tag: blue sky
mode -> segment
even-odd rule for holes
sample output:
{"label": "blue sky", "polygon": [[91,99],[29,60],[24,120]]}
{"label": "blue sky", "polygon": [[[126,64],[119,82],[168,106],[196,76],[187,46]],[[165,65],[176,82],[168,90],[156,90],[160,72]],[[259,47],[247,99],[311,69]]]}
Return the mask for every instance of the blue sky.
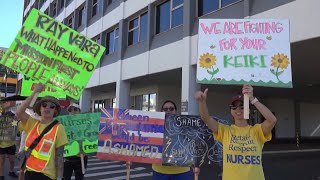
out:
{"label": "blue sky", "polygon": [[1,22],[0,31],[0,47],[4,47],[7,48],[9,47],[16,36],[18,32],[22,26],[23,11],[24,1],[22,0],[2,0],[0,3],[0,24]]}

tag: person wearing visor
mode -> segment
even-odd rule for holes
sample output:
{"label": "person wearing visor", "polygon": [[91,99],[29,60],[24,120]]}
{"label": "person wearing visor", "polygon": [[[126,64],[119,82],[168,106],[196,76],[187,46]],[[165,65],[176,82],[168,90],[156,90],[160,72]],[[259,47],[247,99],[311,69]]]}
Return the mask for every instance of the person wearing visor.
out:
{"label": "person wearing visor", "polygon": [[[28,151],[30,147],[40,135],[48,126],[51,127],[49,131],[47,131],[32,150],[29,156],[27,157],[25,165],[25,180],[32,180],[39,179],[44,180],[55,179],[60,180],[63,176],[63,168],[64,164],[63,161],[64,145],[68,143],[68,141],[65,129],[63,125],[55,122],[54,118],[60,114],[61,108],[59,103],[57,99],[51,96],[46,96],[42,98],[35,103],[33,107],[34,111],[40,116],[40,121],[33,118],[25,112],[30,103],[36,94],[42,92],[46,86],[39,84],[37,84],[34,89],[32,95],[27,98],[18,108],[16,112],[17,117],[21,120],[21,124],[22,128],[27,134],[25,145],[25,151]],[[52,126],[52,122],[54,125]]]}
{"label": "person wearing visor", "polygon": [[[191,180],[192,178],[192,174],[190,170],[190,167],[181,167],[169,166],[153,164],[152,166],[153,172],[153,180]],[[161,108],[161,112],[165,112],[167,114],[176,114],[177,112],[177,108],[176,104],[172,101],[171,100],[167,100],[162,104]]]}
{"label": "person wearing visor", "polygon": [[[64,162],[64,180],[71,180],[71,179],[73,172],[74,172],[76,180],[80,180],[84,179],[84,174],[82,173],[81,160],[80,156],[71,156],[69,157],[65,157]],[[72,103],[67,109],[69,113],[69,115],[75,115],[80,113],[81,111],[80,106],[77,104],[76,103]],[[88,158],[87,156],[84,156],[84,161],[85,167],[87,166]]]}
{"label": "person wearing visor", "polygon": [[[277,122],[276,118],[270,110],[253,96],[253,87],[250,85],[243,85],[242,91],[242,95],[238,95],[232,98],[230,108],[230,112],[234,120],[234,125],[227,125],[219,123],[209,115],[206,102],[208,89],[205,89],[204,92],[200,91],[196,92],[194,95],[199,104],[199,109],[201,118],[213,132],[214,138],[223,144],[223,171],[222,180],[251,180],[261,180],[265,179],[262,166],[262,150],[265,142],[270,141],[272,137],[271,132]],[[248,94],[251,103],[261,114],[266,119],[262,124],[249,125],[246,119],[244,119],[243,104],[243,94]]]}

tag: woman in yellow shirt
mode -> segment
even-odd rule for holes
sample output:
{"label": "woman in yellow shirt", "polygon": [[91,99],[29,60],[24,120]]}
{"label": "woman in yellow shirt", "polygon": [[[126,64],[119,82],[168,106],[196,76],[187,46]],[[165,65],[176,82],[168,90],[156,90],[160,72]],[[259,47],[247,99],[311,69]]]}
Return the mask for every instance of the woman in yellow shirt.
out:
{"label": "woman in yellow shirt", "polygon": [[[165,166],[153,164],[152,166],[153,172],[153,180],[191,180],[192,178],[192,172],[190,171],[190,167],[183,167]],[[162,105],[161,107],[161,111],[166,113],[167,114],[176,114],[177,110],[176,104],[172,101],[170,100],[166,100]]]}
{"label": "woman in yellow shirt", "polygon": [[213,132],[214,138],[223,144],[223,171],[222,180],[263,180],[265,179],[262,166],[262,151],[264,143],[271,140],[271,132],[275,125],[277,120],[271,111],[253,96],[253,89],[251,85],[244,85],[242,89],[242,94],[248,94],[251,103],[262,115],[266,120],[260,124],[249,125],[243,114],[243,95],[238,95],[232,98],[230,109],[231,114],[234,119],[234,125],[226,125],[219,123],[209,115],[206,102],[208,89],[203,92],[198,90],[194,95],[199,104],[199,109],[201,118]]}

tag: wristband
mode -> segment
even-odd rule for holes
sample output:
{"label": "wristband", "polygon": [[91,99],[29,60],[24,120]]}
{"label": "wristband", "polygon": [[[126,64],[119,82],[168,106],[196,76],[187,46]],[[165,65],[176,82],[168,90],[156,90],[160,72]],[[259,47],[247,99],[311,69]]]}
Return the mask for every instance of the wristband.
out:
{"label": "wristband", "polygon": [[251,102],[252,106],[253,105],[257,102],[260,101],[255,97]]}

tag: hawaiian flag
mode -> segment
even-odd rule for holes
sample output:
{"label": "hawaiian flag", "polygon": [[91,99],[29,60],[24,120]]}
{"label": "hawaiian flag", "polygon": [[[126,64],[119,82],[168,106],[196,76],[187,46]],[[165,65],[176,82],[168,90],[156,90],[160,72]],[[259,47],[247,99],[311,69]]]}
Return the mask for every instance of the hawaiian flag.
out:
{"label": "hawaiian flag", "polygon": [[162,164],[163,139],[165,114],[164,112],[153,112],[132,110],[126,109],[110,108],[106,109],[102,108],[101,111],[100,124],[98,142],[98,147],[97,158],[105,160],[115,160],[156,164]]}

